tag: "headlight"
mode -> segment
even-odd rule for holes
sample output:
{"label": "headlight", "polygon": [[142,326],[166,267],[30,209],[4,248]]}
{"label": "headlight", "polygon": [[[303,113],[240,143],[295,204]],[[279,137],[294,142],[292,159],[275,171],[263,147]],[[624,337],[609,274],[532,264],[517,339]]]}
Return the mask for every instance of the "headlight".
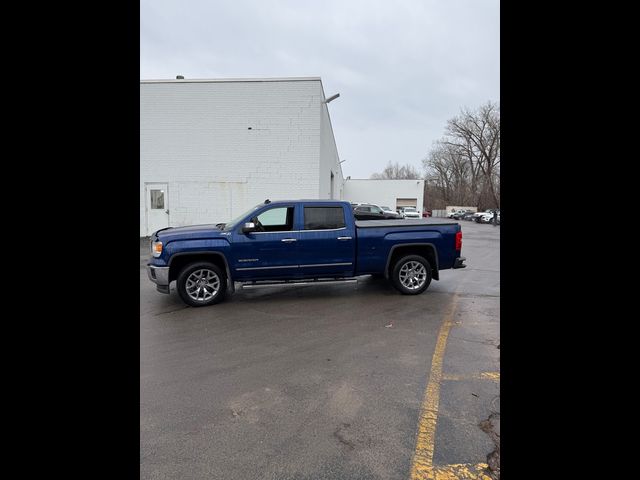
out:
{"label": "headlight", "polygon": [[152,256],[156,258],[160,256],[162,252],[163,244],[159,241],[155,241],[157,242],[152,242],[151,247],[152,252]]}

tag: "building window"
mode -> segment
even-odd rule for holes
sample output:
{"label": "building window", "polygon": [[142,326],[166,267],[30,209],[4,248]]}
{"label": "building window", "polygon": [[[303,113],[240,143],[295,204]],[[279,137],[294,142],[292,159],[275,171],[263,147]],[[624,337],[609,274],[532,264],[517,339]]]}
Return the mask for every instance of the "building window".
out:
{"label": "building window", "polygon": [[162,190],[155,190],[151,189],[150,192],[151,205],[151,209],[164,209],[164,191]]}
{"label": "building window", "polygon": [[304,230],[313,230],[336,229],[345,227],[344,209],[341,207],[304,207]]}

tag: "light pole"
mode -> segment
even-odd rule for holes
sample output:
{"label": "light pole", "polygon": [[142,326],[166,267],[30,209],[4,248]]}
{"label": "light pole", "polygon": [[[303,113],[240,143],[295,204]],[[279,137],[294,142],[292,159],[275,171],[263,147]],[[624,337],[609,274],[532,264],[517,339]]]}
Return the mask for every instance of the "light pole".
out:
{"label": "light pole", "polygon": [[327,104],[329,103],[340,96],[340,94],[338,93],[334,95],[325,100],[324,101],[323,103]]}

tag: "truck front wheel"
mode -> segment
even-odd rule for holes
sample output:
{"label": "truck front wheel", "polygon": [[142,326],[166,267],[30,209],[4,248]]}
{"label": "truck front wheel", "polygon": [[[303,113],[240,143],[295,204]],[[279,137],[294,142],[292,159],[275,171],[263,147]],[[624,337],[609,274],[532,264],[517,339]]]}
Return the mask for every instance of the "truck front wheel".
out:
{"label": "truck front wheel", "polygon": [[430,264],[424,257],[417,255],[409,255],[399,259],[395,264],[392,272],[391,279],[393,286],[403,294],[410,295],[415,295],[424,292],[428,287],[432,278],[432,272]]}
{"label": "truck front wheel", "polygon": [[206,262],[195,262],[185,266],[178,275],[177,282],[177,289],[180,296],[185,303],[191,306],[196,307],[211,305],[218,303],[222,300],[225,294],[227,285],[226,277],[219,267],[212,263]]}

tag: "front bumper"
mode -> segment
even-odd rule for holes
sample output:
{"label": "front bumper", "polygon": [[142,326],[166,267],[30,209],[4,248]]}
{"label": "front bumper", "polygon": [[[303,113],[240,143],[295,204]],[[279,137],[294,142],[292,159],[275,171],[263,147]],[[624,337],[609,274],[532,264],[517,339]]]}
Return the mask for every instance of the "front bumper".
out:
{"label": "front bumper", "polygon": [[169,294],[169,267],[158,267],[153,265],[147,264],[147,271],[149,279],[156,284],[157,291],[163,293]]}
{"label": "front bumper", "polygon": [[468,266],[463,263],[466,259],[466,257],[459,257],[455,259],[453,268],[455,269],[462,268],[467,268],[465,267]]}

